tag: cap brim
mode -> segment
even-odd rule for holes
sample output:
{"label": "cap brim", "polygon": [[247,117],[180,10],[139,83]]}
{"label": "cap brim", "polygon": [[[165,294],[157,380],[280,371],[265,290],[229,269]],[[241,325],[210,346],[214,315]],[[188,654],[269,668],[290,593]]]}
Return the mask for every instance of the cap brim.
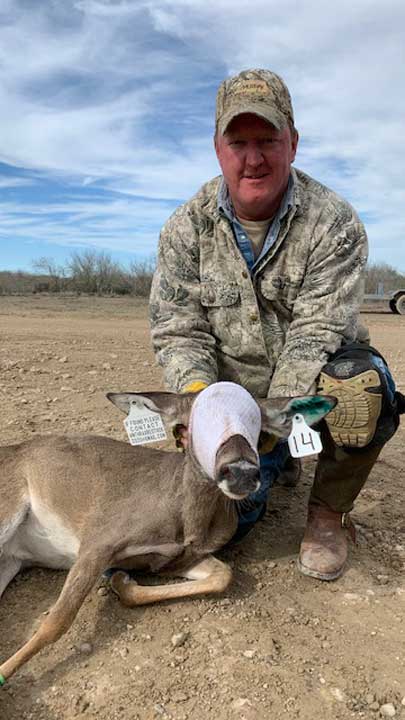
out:
{"label": "cap brim", "polygon": [[243,104],[238,103],[232,107],[225,113],[218,122],[218,131],[223,135],[226,131],[231,121],[236,117],[240,115],[249,113],[254,114],[262,118],[274,126],[276,129],[281,130],[287,125],[287,117],[281,113],[275,108],[269,107],[269,105],[264,103],[255,103]]}

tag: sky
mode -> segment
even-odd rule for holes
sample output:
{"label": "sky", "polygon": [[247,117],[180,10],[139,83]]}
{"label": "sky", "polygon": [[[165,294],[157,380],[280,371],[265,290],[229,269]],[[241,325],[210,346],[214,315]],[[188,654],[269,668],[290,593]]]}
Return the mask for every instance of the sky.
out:
{"label": "sky", "polygon": [[405,273],[405,3],[401,0],[342,0],[338,3],[312,0],[137,0],[0,0],[0,269],[31,270],[33,261],[46,256],[63,265],[72,253],[90,248],[105,252],[126,265],[155,255],[160,227],[177,206],[192,196],[205,181],[220,173],[212,143],[216,89],[223,79],[247,68],[262,67],[275,71],[285,79],[292,96],[300,143],[295,165],[339,193],[355,206],[366,226],[370,242],[370,261],[388,263]]}

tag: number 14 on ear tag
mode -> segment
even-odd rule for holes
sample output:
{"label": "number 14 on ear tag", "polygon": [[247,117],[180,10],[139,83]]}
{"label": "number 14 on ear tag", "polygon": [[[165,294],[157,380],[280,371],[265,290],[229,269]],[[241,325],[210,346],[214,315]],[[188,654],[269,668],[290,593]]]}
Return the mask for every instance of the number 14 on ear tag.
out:
{"label": "number 14 on ear tag", "polygon": [[300,413],[293,416],[292,425],[292,429],[288,439],[288,444],[292,457],[297,458],[318,454],[322,449],[322,444],[320,434],[308,426],[304,418]]}

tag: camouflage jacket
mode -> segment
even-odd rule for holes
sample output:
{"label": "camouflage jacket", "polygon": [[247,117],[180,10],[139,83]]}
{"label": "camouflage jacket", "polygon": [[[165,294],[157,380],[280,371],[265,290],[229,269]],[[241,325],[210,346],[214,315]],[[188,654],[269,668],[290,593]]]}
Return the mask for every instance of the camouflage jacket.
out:
{"label": "camouflage jacket", "polygon": [[234,237],[231,224],[218,209],[217,200],[220,176],[205,184],[193,198],[175,211],[162,229],[157,267],[151,291],[151,320],[152,340],[159,363],[163,366],[167,386],[177,392],[196,381],[211,383],[217,380],[230,380],[240,384],[257,396],[280,396],[304,394],[314,387],[314,382],[326,360],[341,344],[356,339],[358,314],[363,292],[363,270],[367,257],[367,240],[364,228],[352,207],[332,191],[298,170],[293,169],[294,187],[294,203],[282,220],[277,240],[260,262],[251,276]]}

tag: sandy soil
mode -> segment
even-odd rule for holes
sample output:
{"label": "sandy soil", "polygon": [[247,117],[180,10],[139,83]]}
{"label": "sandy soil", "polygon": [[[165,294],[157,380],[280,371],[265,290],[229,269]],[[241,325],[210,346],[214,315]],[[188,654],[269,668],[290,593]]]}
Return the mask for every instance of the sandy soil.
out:
{"label": "sandy soil", "polygon": [[[268,718],[333,719],[392,716],[405,718],[404,612],[405,608],[404,423],[379,460],[353,514],[358,530],[359,543],[352,551],[348,569],[338,582],[327,584],[301,576],[294,565],[305,521],[305,510],[314,464],[308,463],[298,489],[275,488],[266,517],[241,545],[220,555],[234,568],[235,580],[226,597],[183,601],[130,610],[121,606],[117,598],[103,587],[94,589],[69,632],[57,643],[32,660],[0,692],[0,720],[85,720],[225,719],[252,720]],[[0,298],[0,350],[1,444],[7,444],[39,433],[92,432],[125,439],[121,414],[103,398],[106,390],[159,389],[163,385],[149,343],[146,306],[127,299],[34,298]],[[43,614],[56,600],[66,573],[35,569],[19,575],[7,589],[0,603],[0,658],[7,658],[30,635]],[[375,311],[363,316],[370,327],[373,343],[386,355],[399,386],[405,391],[405,318]],[[171,637],[184,632],[184,643],[174,648]]]}

